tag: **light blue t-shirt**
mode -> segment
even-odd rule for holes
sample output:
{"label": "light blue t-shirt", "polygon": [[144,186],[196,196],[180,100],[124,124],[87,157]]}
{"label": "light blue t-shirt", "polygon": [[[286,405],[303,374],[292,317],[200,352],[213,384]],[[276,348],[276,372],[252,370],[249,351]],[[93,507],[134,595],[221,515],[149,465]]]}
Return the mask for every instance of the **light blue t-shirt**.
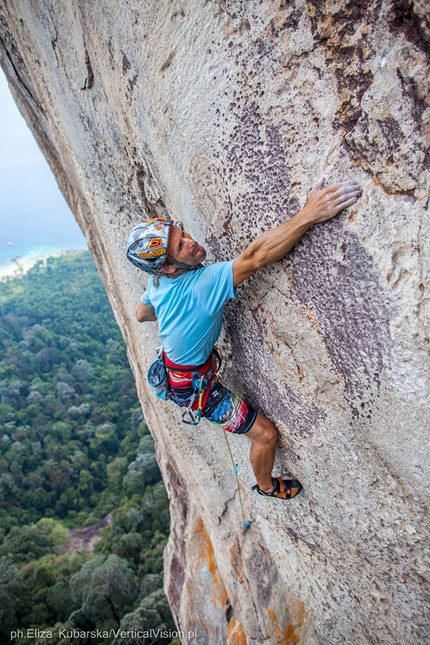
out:
{"label": "light blue t-shirt", "polygon": [[200,365],[206,362],[221,331],[224,305],[226,301],[237,296],[237,291],[233,285],[233,261],[212,264],[186,273],[172,280],[162,275],[157,288],[151,277],[146,292],[141,296],[142,303],[154,307],[159,326],[159,334],[168,358],[173,362],[183,365]]}

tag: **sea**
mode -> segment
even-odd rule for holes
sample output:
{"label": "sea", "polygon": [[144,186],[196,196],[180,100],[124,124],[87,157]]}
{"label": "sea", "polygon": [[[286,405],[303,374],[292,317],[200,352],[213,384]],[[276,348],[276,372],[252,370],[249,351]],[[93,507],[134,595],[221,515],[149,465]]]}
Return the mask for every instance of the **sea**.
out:
{"label": "sea", "polygon": [[31,132],[15,104],[4,73],[0,69],[0,277],[22,273],[34,264],[52,255],[56,255],[67,250],[88,248],[85,239],[58,187],[52,171],[38,147]]}

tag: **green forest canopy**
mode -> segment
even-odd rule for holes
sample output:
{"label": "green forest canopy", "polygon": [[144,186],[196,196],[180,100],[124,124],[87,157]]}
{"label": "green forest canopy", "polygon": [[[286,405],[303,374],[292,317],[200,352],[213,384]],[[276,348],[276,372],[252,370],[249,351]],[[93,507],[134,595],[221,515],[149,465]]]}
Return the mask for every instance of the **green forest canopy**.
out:
{"label": "green forest canopy", "polygon": [[[11,630],[50,629],[54,636],[46,643],[79,644],[87,640],[60,638],[61,626],[107,630],[125,626],[129,629],[175,630],[162,585],[162,555],[169,529],[168,501],[155,458],[153,441],[142,416],[124,344],[96,270],[88,252],[69,253],[32,269],[24,276],[0,283],[0,600],[0,634],[9,639]],[[74,550],[70,531],[79,526],[88,527],[101,520],[100,538],[91,550]],[[110,638],[92,639],[91,643],[130,645],[144,640]],[[44,645],[45,641],[23,637],[13,643]],[[168,644],[172,640],[152,637],[153,643]]]}

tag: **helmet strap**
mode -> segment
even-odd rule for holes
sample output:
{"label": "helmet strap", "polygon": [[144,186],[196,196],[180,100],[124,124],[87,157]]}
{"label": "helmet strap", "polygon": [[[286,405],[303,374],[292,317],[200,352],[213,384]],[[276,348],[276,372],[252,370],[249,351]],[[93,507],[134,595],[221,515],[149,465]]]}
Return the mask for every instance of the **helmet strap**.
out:
{"label": "helmet strap", "polygon": [[200,263],[194,266],[183,263],[173,260],[174,263],[177,267],[174,272],[170,273],[163,273],[163,267],[160,267],[160,271],[159,275],[163,275],[168,278],[175,278],[184,273],[188,271],[196,270],[197,269],[202,268],[203,265]]}

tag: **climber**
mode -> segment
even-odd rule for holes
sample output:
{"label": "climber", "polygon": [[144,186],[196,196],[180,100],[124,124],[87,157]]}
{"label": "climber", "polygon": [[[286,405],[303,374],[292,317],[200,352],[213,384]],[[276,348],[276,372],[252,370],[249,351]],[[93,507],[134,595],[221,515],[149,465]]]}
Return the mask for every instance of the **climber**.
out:
{"label": "climber", "polygon": [[306,205],[290,219],[258,237],[234,260],[202,266],[206,256],[206,250],[183,230],[182,223],[159,218],[135,226],[127,242],[127,258],[135,265],[152,276],[136,310],[136,317],[139,322],[157,321],[163,346],[165,364],[173,401],[193,418],[192,409],[227,432],[246,435],[251,441],[250,460],[257,482],[253,487],[259,494],[280,499],[292,499],[300,493],[302,486],[297,479],[272,478],[272,474],[278,433],[274,424],[244,400],[220,384],[216,377],[216,361],[213,351],[221,330],[224,304],[228,299],[237,297],[236,288],[259,269],[276,262],[285,256],[312,225],[328,220],[344,209],[354,204],[361,194],[361,188],[351,179],[323,189],[324,177],[321,177],[310,192]]}

